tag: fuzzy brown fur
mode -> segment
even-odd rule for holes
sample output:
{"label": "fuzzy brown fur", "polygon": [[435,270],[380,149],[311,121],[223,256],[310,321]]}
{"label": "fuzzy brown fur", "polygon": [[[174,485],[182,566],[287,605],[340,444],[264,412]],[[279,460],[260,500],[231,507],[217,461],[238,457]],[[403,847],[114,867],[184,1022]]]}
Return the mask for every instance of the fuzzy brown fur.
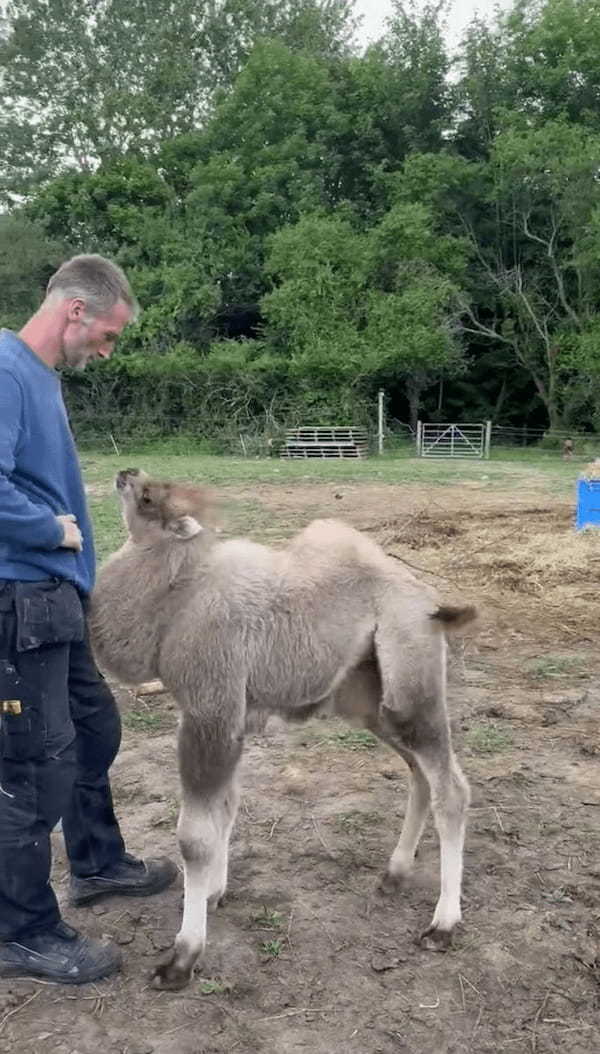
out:
{"label": "fuzzy brown fur", "polygon": [[186,910],[174,952],[155,974],[156,985],[175,988],[186,983],[206,937],[201,918],[207,902],[221,895],[226,881],[227,844],[237,805],[236,773],[248,715],[270,713],[303,719],[321,708],[359,722],[385,740],[408,761],[413,777],[405,827],[388,873],[396,878],[408,870],[431,801],[440,836],[444,887],[444,845],[448,842],[448,868],[454,875],[453,895],[438,903],[428,942],[443,945],[460,915],[457,900],[468,789],[452,751],[445,699],[445,629],[459,627],[476,616],[473,608],[440,607],[434,593],[368,538],[338,520],[316,520],[281,549],[268,548],[244,539],[222,540],[206,525],[212,503],[203,487],[154,481],[136,469],[118,475],[116,483],[130,537],[101,570],[91,608],[92,639],[99,663],[126,684],[159,678],[174,695],[181,709],[179,754],[183,799],[178,838],[186,866]]}

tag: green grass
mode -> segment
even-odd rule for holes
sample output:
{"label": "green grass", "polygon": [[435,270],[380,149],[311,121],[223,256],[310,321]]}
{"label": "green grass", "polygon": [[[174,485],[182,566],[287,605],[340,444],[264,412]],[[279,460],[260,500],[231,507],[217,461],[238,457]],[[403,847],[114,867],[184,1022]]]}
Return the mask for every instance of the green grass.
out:
{"label": "green grass", "polygon": [[252,916],[252,921],[263,929],[278,930],[282,928],[284,921],[284,915],[280,912],[276,910],[270,909],[264,906],[261,911]]}
{"label": "green grass", "polygon": [[122,545],[126,538],[126,531],[122,521],[116,498],[112,496],[108,498],[92,498],[89,503],[91,515],[94,526],[96,544],[98,559],[102,561]]}
{"label": "green grass", "polygon": [[473,727],[466,735],[466,741],[468,745],[475,753],[482,754],[493,754],[500,753],[509,748],[512,743],[512,738],[509,732],[496,724],[491,722]]}
{"label": "green grass", "polygon": [[[532,500],[567,500],[573,497],[580,466],[575,462],[565,462],[558,456],[515,451],[510,458],[494,458],[489,461],[438,461],[390,455],[359,460],[325,460],[287,461],[274,458],[234,458],[194,453],[182,454],[162,453],[152,447],[146,453],[122,455],[91,453],[83,454],[82,461],[86,483],[91,486],[90,505],[96,531],[99,557],[103,559],[123,542],[125,534],[113,485],[115,472],[126,467],[141,467],[154,477],[196,482],[214,488],[221,499],[228,527],[237,532],[258,536],[268,533],[273,518],[260,502],[247,498],[241,501],[227,499],[227,488],[258,485],[278,487],[372,483],[377,484],[428,487],[469,485],[509,493],[531,494]],[[318,513],[318,502],[303,508],[303,519],[308,520]]]}
{"label": "green grass", "polygon": [[489,461],[441,461],[391,455],[375,456],[362,460],[348,459],[332,460],[322,459],[288,461],[271,458],[238,458],[196,454],[164,454],[157,451],[121,456],[102,454],[83,455],[82,462],[87,482],[103,483],[110,487],[117,471],[126,467],[143,468],[152,475],[193,480],[219,486],[249,483],[272,483],[360,481],[391,483],[434,483],[441,485],[475,480],[496,484],[511,483],[529,476],[572,486],[581,469],[576,462],[564,462],[559,457],[537,454],[493,458]]}
{"label": "green grass", "polygon": [[222,994],[231,990],[231,986],[228,983],[212,979],[201,980],[199,987],[200,991],[203,995]]}
{"label": "green grass", "polygon": [[580,655],[567,655],[549,654],[536,659],[527,664],[526,671],[534,680],[550,680],[568,676],[580,678],[587,676],[587,658]]}
{"label": "green grass", "polygon": [[353,751],[363,751],[377,748],[379,744],[379,740],[369,731],[350,729],[345,729],[328,733],[317,737],[320,742],[335,745]]}
{"label": "green grass", "polygon": [[163,713],[149,710],[137,710],[131,709],[122,714],[122,723],[125,728],[133,731],[152,732],[162,731],[168,725],[168,721]]}
{"label": "green grass", "polygon": [[260,948],[261,954],[270,959],[277,958],[281,953],[283,945],[282,941],[278,939],[272,939],[261,943]]}

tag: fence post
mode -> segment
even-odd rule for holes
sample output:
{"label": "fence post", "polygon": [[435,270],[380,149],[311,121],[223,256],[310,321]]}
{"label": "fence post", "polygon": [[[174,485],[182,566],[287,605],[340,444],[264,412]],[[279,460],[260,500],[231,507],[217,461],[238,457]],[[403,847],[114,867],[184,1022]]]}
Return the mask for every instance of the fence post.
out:
{"label": "fence post", "polygon": [[488,420],[485,425],[485,438],[484,455],[486,459],[489,459],[490,455],[491,440],[492,426],[492,422]]}
{"label": "fence post", "polygon": [[383,455],[384,425],[384,390],[380,389],[378,393],[378,454]]}
{"label": "fence post", "polygon": [[422,423],[420,420],[417,422],[416,441],[416,452],[417,456],[421,456],[422,450]]}

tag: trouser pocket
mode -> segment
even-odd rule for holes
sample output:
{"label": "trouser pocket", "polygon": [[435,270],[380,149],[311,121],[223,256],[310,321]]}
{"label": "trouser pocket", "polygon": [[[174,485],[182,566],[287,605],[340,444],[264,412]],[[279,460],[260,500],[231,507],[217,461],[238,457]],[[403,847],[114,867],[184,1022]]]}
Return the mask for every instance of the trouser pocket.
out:
{"label": "trouser pocket", "polygon": [[64,644],[83,641],[85,628],[82,602],[76,589],[70,583],[51,580],[40,582],[15,582],[15,604],[17,623],[16,647],[18,652],[33,650],[48,645]]}
{"label": "trouser pocket", "polygon": [[0,757],[6,760],[19,761],[31,760],[43,756],[44,744],[43,718],[39,702],[32,690],[25,682],[9,659],[0,658]]}
{"label": "trouser pocket", "polygon": [[78,593],[70,584],[52,580],[39,582],[0,582],[0,757],[15,762],[42,759],[46,753],[48,734],[63,721],[71,726],[61,738],[68,742],[68,731],[72,732],[68,702],[68,659],[70,643],[83,639],[84,617]]}

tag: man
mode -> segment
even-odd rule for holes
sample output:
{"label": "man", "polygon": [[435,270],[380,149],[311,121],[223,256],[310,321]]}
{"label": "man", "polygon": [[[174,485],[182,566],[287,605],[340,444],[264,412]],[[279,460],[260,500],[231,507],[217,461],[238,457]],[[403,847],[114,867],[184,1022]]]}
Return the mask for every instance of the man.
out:
{"label": "man", "polygon": [[98,255],[71,258],[51,278],[43,304],[18,335],[5,330],[0,332],[0,977],[29,975],[67,983],[90,982],[120,969],[118,948],[85,937],[63,921],[50,882],[51,832],[61,817],[71,872],[69,900],[76,907],[110,894],[145,895],[163,891],[174,879],[178,869],[167,859],[139,861],[127,854],[113,809],[108,772],[120,745],[120,719],[113,696],[94,664],[87,635],[85,612],[95,573],[94,545],[77,455],[63,403],[58,370],[63,367],[82,369],[92,360],[109,358],[120,333],[139,311],[126,277],[118,267]]}

